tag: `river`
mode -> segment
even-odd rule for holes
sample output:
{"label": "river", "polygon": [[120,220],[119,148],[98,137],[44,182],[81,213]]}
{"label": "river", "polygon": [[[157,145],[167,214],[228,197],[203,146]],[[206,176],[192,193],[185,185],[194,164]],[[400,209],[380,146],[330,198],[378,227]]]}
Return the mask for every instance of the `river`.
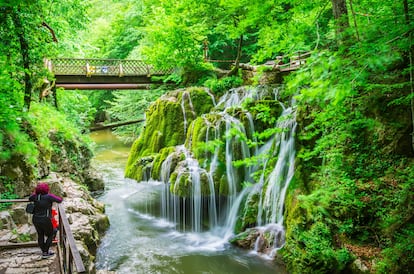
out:
{"label": "river", "polygon": [[107,214],[111,224],[97,251],[96,263],[97,269],[103,269],[115,271],[119,273],[151,273],[171,274],[175,273],[190,274],[200,273],[207,274],[229,274],[233,273],[242,274],[247,273],[251,274],[286,273],[283,267],[254,253],[234,247],[216,236],[210,232],[195,233],[175,230],[176,225],[159,217],[160,198],[163,187],[162,182],[139,182],[124,178],[124,170],[129,152],[129,148],[108,131],[101,131],[90,134],[96,144],[95,151],[94,164],[105,180],[105,191],[95,197],[105,204]]}

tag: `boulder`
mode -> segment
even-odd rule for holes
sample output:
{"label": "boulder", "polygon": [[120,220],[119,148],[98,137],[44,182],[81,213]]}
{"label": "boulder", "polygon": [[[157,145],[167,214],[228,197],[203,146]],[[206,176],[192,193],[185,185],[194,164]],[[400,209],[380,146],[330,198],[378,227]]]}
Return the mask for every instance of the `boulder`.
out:
{"label": "boulder", "polygon": [[88,187],[89,191],[97,191],[104,190],[105,187],[104,182],[102,177],[95,169],[91,168],[89,168],[83,173],[84,181],[84,185],[85,183]]}

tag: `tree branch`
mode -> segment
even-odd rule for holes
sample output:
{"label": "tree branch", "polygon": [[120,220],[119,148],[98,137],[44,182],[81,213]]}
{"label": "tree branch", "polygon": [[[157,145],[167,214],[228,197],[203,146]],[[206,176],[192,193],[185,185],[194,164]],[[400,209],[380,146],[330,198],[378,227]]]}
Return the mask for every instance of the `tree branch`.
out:
{"label": "tree branch", "polygon": [[58,41],[58,40],[53,29],[45,22],[43,20],[42,25],[42,26],[47,28],[50,32],[52,36],[53,40],[53,41],[57,43]]}

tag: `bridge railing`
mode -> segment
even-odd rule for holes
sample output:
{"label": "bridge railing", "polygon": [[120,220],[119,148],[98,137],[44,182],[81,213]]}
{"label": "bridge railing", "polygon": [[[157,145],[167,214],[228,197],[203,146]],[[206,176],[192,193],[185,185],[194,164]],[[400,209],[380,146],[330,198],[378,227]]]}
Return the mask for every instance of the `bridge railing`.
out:
{"label": "bridge railing", "polygon": [[278,64],[278,66],[281,70],[286,69],[291,69],[291,68],[295,69],[306,63],[306,59],[310,57],[312,53],[309,51],[298,51],[294,53],[292,54],[294,55],[279,56],[275,58],[279,61],[281,61],[287,57],[289,60],[289,62],[285,63]]}
{"label": "bridge railing", "polygon": [[[58,204],[59,228],[59,243],[58,247],[60,251],[59,253],[60,257],[59,261],[62,272],[67,274],[78,273],[86,273],[86,270],[75,242],[63,205]],[[30,201],[27,199],[15,199],[1,200],[0,198],[0,203],[9,203],[22,202],[26,203]]]}
{"label": "bridge railing", "polygon": [[74,58],[54,58],[56,59],[45,60],[45,66],[55,75],[77,75],[90,77],[97,76],[116,76],[120,77],[127,76],[138,76],[167,75],[172,73],[174,69],[156,69],[152,66],[147,64],[143,61],[139,60],[106,59],[86,58],[88,59]]}

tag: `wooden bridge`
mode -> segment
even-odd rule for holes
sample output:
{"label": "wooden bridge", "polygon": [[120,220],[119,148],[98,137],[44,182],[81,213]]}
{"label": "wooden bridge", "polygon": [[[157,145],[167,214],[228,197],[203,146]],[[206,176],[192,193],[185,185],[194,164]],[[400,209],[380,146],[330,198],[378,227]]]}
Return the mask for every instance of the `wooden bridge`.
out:
{"label": "wooden bridge", "polygon": [[55,75],[56,81],[55,83],[56,87],[62,87],[66,89],[148,89],[150,84],[160,84],[163,82],[155,77],[167,76],[172,73],[174,69],[156,69],[152,66],[140,60],[103,59],[99,59],[59,58],[45,60],[45,66]]}
{"label": "wooden bridge", "polygon": [[[149,89],[151,84],[163,84],[159,77],[171,75],[175,69],[156,69],[152,66],[140,60],[105,59],[89,58],[85,59],[77,58],[56,58],[54,59],[45,59],[45,65],[55,77],[55,87],[62,87],[68,90],[73,89],[91,89],[95,90],[100,89]],[[296,51],[294,58],[287,56],[278,56],[276,60],[266,64],[278,69],[280,72],[284,73],[296,70],[304,63],[306,58],[310,56],[310,52],[301,53]],[[250,69],[251,65],[241,64],[241,68]],[[287,58],[291,59],[286,63],[282,65],[281,61]],[[208,62],[223,62],[219,60],[205,60]]]}

